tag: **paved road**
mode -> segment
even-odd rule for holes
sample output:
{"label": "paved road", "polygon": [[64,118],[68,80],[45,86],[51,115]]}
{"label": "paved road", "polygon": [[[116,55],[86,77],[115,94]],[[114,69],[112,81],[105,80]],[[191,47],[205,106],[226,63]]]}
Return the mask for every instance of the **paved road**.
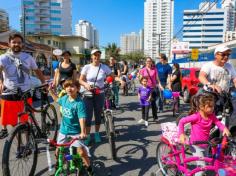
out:
{"label": "paved road", "polygon": [[[159,115],[159,120],[154,122],[152,118],[150,118],[149,123],[150,124],[147,129],[143,124],[137,124],[137,122],[140,118],[141,113],[139,108],[137,96],[129,96],[125,97],[121,96],[121,105],[120,110],[115,111],[116,120],[115,125],[119,132],[117,139],[116,145],[117,149],[117,156],[118,156],[116,161],[111,160],[109,150],[109,146],[105,137],[104,128],[101,129],[102,133],[103,139],[101,144],[93,144],[90,147],[90,151],[92,155],[92,159],[95,170],[97,176],[106,176],[110,175],[115,176],[141,176],[145,175],[149,176],[152,172],[156,172],[158,169],[155,159],[155,152],[161,132],[160,129],[160,123],[168,121],[172,121],[176,120],[172,117],[170,112],[165,112]],[[50,174],[47,171],[47,164],[46,153],[44,152],[42,146],[42,151],[39,155],[36,176],[46,176]],[[0,156],[2,156],[3,141],[1,141],[0,146]],[[54,157],[54,156],[52,151],[51,156]],[[0,174],[2,173],[0,169]]]}

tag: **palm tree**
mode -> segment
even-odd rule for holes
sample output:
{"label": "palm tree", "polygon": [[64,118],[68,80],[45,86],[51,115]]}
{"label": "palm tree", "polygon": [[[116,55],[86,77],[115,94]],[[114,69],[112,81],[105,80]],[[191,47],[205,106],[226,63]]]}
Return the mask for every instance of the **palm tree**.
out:
{"label": "palm tree", "polygon": [[120,49],[115,43],[110,44],[112,43],[108,43],[107,47],[105,47],[106,59],[109,59],[110,56],[114,56],[115,58],[119,59],[120,53],[119,55]]}

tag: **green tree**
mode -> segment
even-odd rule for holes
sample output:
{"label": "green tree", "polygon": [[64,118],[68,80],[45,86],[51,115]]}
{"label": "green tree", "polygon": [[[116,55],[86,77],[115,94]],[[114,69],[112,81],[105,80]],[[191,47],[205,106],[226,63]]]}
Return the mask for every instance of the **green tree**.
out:
{"label": "green tree", "polygon": [[122,55],[121,58],[127,61],[129,61],[135,63],[139,62],[145,59],[145,56],[143,52],[139,51],[134,51],[136,52],[132,52]]}
{"label": "green tree", "polygon": [[117,60],[119,60],[120,56],[119,52],[120,54],[120,48],[114,43],[109,43],[106,48],[105,46],[104,49],[105,47],[106,59],[109,59],[110,56],[112,56],[116,57]]}

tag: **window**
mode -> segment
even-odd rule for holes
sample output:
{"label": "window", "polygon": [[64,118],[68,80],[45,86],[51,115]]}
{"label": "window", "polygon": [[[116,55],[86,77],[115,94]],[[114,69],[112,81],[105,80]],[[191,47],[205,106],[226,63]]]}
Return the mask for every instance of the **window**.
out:
{"label": "window", "polygon": [[47,41],[48,45],[51,45],[51,40],[49,40]]}
{"label": "window", "polygon": [[35,3],[32,1],[24,1],[24,5],[33,5]]}
{"label": "window", "polygon": [[51,4],[50,2],[51,6],[60,6],[62,4],[55,2],[51,2]]}
{"label": "window", "polygon": [[36,10],[34,9],[26,9],[25,11],[29,13],[30,12],[34,12]]}
{"label": "window", "polygon": [[55,17],[54,17],[49,18],[53,21],[61,21],[61,18]]}
{"label": "window", "polygon": [[61,11],[59,10],[50,10],[51,13],[57,14],[61,14]]}
{"label": "window", "polygon": [[190,70],[184,69],[180,72],[182,72],[182,77],[189,77],[190,75]]}
{"label": "window", "polygon": [[61,25],[51,25],[51,28],[61,28]]}

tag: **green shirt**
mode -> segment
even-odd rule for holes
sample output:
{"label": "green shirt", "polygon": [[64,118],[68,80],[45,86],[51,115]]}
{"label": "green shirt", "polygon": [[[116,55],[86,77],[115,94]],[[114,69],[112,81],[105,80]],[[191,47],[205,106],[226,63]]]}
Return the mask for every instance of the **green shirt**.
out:
{"label": "green shirt", "polygon": [[66,95],[58,99],[58,103],[62,108],[62,119],[60,127],[60,132],[65,135],[73,135],[80,134],[81,132],[80,124],[79,123],[79,119],[84,118],[86,118],[86,111],[84,103],[79,97],[79,96],[74,100],[70,100],[68,95]]}

